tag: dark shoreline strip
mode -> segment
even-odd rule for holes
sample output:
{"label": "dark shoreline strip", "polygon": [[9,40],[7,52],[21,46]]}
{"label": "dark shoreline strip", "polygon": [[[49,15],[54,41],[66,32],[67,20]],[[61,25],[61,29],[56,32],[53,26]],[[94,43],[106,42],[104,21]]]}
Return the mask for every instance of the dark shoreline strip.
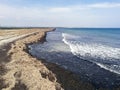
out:
{"label": "dark shoreline strip", "polygon": [[[95,87],[92,83],[88,82],[83,82],[85,81],[80,80],[79,76],[78,76],[70,71],[69,70],[65,70],[65,69],[53,63],[47,62],[46,60],[42,59],[38,58],[40,59],[37,58],[37,60],[39,60],[51,71],[55,74],[57,79],[58,83],[60,83],[65,90],[119,90],[119,88],[115,87],[117,88],[112,89],[108,88],[110,89],[106,88],[104,88],[100,87],[102,88],[98,87],[100,88]],[[45,32],[45,34],[39,42],[43,43],[46,42],[47,32]],[[37,57],[33,56],[29,53],[30,48],[28,46],[33,44],[35,43],[31,43],[26,45],[27,49],[25,51],[30,54],[30,55],[35,58]],[[51,30],[53,31],[56,29]]]}
{"label": "dark shoreline strip", "polygon": [[[53,63],[48,62],[45,60],[36,58],[38,59],[36,60],[39,60],[51,71],[55,74],[57,79],[58,83],[60,83],[65,90],[93,90],[94,88],[92,85],[92,84],[80,81],[78,78],[79,77],[70,71],[66,70],[63,68],[62,68],[59,66]],[[43,43],[46,42],[47,32],[45,32],[45,34],[41,39],[41,40],[37,42],[39,42]],[[33,44],[35,43],[30,43],[25,46],[27,47],[25,51],[31,55],[32,57],[37,58],[33,56],[29,53],[30,48],[28,46]],[[57,30],[55,29],[51,30],[53,31]]]}

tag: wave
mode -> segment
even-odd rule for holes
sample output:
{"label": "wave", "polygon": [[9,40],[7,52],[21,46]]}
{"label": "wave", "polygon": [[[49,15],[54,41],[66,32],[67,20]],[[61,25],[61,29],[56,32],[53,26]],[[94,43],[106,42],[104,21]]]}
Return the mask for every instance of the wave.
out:
{"label": "wave", "polygon": [[119,74],[120,74],[120,66],[118,65],[106,65],[98,63],[95,63],[102,68],[114,73]]}
{"label": "wave", "polygon": [[105,45],[100,44],[96,43],[90,43],[82,42],[77,39],[75,39],[75,36],[65,33],[62,33],[63,38],[63,42],[66,44],[70,47],[72,53],[78,57],[83,59],[88,60],[91,62],[95,63],[102,68],[103,68],[112,72],[120,74],[120,65],[119,67],[120,63],[120,48],[116,48]]}

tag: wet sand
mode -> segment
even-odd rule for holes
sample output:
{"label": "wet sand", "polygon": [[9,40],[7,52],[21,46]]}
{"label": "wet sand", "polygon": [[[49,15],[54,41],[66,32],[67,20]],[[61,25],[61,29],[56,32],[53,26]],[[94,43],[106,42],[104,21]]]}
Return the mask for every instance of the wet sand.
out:
{"label": "wet sand", "polygon": [[[88,82],[84,82],[77,78],[77,75],[76,75],[71,72],[59,67],[58,65],[51,63],[46,62],[46,60],[39,60],[28,53],[29,48],[27,46],[30,44],[40,42],[45,42],[46,32],[55,30],[52,28],[46,28],[42,29],[36,28],[38,29],[31,28],[33,29],[29,29],[9,30],[0,30],[0,90],[64,90],[95,90],[95,88],[92,84]],[[110,90],[108,89],[100,88],[97,90]],[[117,89],[117,88],[113,90],[119,90],[120,90],[119,88]]]}

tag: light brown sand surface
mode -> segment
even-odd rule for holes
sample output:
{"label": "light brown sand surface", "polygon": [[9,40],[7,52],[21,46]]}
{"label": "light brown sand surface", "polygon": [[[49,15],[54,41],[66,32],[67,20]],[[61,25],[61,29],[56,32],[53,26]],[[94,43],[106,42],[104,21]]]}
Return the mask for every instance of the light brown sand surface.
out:
{"label": "light brown sand surface", "polygon": [[[0,59],[0,90],[62,90],[62,89],[59,83],[57,83],[57,80],[54,74],[49,70],[48,70],[44,64],[32,57],[27,53],[23,50],[26,50],[26,44],[37,42],[40,40],[42,40],[44,36],[46,31],[50,31],[53,29],[28,29],[30,30],[24,29],[20,30],[0,30],[0,44],[1,48],[0,52],[2,55]],[[8,43],[13,42],[10,44]],[[7,59],[9,60],[6,60]],[[8,62],[5,62],[6,61]]]}

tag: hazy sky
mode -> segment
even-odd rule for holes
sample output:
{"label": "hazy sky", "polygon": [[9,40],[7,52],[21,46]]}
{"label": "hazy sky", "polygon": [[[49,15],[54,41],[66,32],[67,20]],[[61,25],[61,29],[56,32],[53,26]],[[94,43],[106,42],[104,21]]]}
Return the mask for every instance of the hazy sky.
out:
{"label": "hazy sky", "polygon": [[0,0],[0,25],[3,26],[40,26],[44,27],[48,26],[61,27],[120,27],[120,0]]}

